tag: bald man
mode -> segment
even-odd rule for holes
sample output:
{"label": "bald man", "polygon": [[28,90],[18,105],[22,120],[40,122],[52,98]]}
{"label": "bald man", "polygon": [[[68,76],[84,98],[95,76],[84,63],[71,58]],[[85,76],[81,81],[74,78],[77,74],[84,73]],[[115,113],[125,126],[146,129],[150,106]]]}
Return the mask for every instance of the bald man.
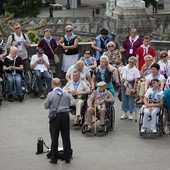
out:
{"label": "bald man", "polygon": [[48,94],[44,104],[45,109],[49,109],[49,115],[50,133],[52,142],[51,143],[51,151],[50,156],[51,160],[50,163],[55,164],[57,164],[58,156],[58,143],[59,133],[61,130],[61,134],[63,142],[64,154],[64,158],[66,163],[69,163],[71,158],[71,152],[70,131],[70,123],[69,112],[69,108],[71,101],[69,96],[64,92],[63,91],[61,87],[61,83],[60,79],[56,78],[55,77],[52,81],[52,85],[53,91],[52,91],[49,93]]}

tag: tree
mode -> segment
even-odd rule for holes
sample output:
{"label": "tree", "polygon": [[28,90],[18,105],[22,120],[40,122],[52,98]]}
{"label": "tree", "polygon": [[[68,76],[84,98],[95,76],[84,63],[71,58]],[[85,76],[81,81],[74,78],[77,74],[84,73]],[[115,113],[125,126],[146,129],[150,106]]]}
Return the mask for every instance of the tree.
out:
{"label": "tree", "polygon": [[38,15],[42,6],[42,0],[1,0],[4,1],[5,5],[5,10],[8,12],[13,14],[15,18],[20,17],[24,17],[28,16],[32,17],[37,15],[37,13]]}

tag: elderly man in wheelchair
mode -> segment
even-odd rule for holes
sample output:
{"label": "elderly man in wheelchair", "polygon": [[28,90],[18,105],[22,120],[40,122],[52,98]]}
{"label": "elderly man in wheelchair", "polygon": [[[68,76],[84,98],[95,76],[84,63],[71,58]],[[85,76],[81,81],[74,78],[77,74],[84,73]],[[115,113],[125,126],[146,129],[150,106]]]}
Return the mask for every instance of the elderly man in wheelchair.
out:
{"label": "elderly man in wheelchair", "polygon": [[84,106],[84,100],[82,98],[85,94],[87,97],[90,92],[90,88],[87,84],[86,81],[82,80],[81,80],[80,76],[80,72],[78,71],[74,71],[73,74],[73,80],[71,80],[67,83],[63,89],[63,90],[69,94],[72,99],[71,102],[71,106],[75,106],[76,115],[74,121],[74,126],[79,125],[82,114],[81,115],[83,104]]}
{"label": "elderly man in wheelchair", "polygon": [[31,58],[30,67],[33,71],[34,75],[35,73],[36,80],[38,91],[39,97],[42,99],[44,99],[43,88],[42,90],[43,86],[42,86],[43,84],[43,78],[45,79],[47,86],[47,91],[50,92],[52,90],[51,85],[52,77],[48,70],[50,67],[50,65],[47,55],[45,55],[43,50],[42,48],[38,48],[36,52],[38,53],[34,55]]}
{"label": "elderly man in wheelchair", "polygon": [[104,131],[105,129],[105,122],[106,110],[107,104],[112,104],[114,102],[114,98],[110,91],[109,92],[106,88],[106,83],[102,81],[97,84],[98,88],[94,91],[93,92],[89,98],[87,102],[88,107],[87,112],[86,118],[84,126],[86,132],[91,132],[92,128],[92,118],[93,114],[97,111],[100,122],[99,127],[99,131]]}
{"label": "elderly man in wheelchair", "polygon": [[[142,109],[142,117],[139,118],[142,120],[140,132],[141,134],[146,132],[148,127],[148,122],[150,119],[151,125],[151,127],[150,128],[152,133],[157,133],[159,129],[158,130],[157,123],[158,119],[157,117],[160,113],[160,108],[162,107],[163,103],[163,98],[162,100],[163,94],[163,92],[160,87],[160,83],[158,79],[153,79],[151,82],[152,86],[146,92],[144,98],[144,104],[141,109]],[[139,119],[139,123],[141,122]]]}

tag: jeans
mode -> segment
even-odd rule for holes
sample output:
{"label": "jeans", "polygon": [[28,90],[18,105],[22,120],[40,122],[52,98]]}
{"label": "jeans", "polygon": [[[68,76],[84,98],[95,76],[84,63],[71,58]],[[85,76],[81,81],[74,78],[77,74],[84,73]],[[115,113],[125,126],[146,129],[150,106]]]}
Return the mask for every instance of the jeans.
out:
{"label": "jeans", "polygon": [[13,91],[16,91],[16,95],[22,95],[22,78],[21,74],[15,73],[17,74],[12,75],[14,74],[8,73],[7,76],[7,81],[8,93],[9,95],[13,95]]}
{"label": "jeans", "polygon": [[131,114],[132,113],[135,111],[135,107],[134,96],[127,96],[125,93],[126,87],[124,86],[123,85],[121,89],[122,101],[122,111],[127,112],[128,110]]}
{"label": "jeans", "polygon": [[40,70],[34,70],[34,71],[36,78],[37,85],[39,94],[43,93],[42,92],[43,83],[42,78],[44,78],[46,82],[47,86],[47,90],[48,92],[52,91],[51,83],[52,79],[52,78],[49,72],[48,71],[40,72]]}

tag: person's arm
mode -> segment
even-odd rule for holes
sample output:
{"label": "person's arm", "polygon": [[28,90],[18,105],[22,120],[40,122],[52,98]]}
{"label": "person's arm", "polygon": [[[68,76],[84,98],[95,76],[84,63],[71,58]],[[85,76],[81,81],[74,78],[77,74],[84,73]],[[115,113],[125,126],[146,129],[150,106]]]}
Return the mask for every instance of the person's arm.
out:
{"label": "person's arm", "polygon": [[95,88],[96,75],[95,77],[94,73],[91,79],[91,90],[94,90]]}
{"label": "person's arm", "polygon": [[58,46],[59,44],[62,48],[64,45],[64,38],[62,37],[58,42]]}
{"label": "person's arm", "polygon": [[18,70],[23,71],[23,64],[18,67],[14,66],[11,66],[12,70]]}
{"label": "person's arm", "polygon": [[151,102],[150,107],[159,107],[163,106],[163,100],[161,99],[159,103],[152,103]]}
{"label": "person's arm", "polygon": [[136,68],[139,69],[139,56],[140,55],[136,54],[136,60],[137,60],[136,64]]}
{"label": "person's arm", "polygon": [[163,91],[165,83],[165,79],[161,79],[163,80],[160,80],[161,88]]}
{"label": "person's arm", "polygon": [[47,97],[44,103],[44,105],[45,109],[49,109],[50,107],[51,100],[50,97],[50,93],[48,93]]}
{"label": "person's arm", "polygon": [[91,47],[95,50],[96,50],[100,52],[102,52],[102,49],[97,47],[96,44],[97,46],[96,41],[94,41],[91,45]]}
{"label": "person's arm", "polygon": [[24,38],[23,43],[26,48],[29,48],[31,45],[31,43],[27,35],[25,34],[24,34],[26,38],[26,41]]}
{"label": "person's arm", "polygon": [[64,44],[63,48],[66,49],[73,49],[77,48],[78,44],[78,39],[77,37],[74,41],[74,44],[69,46],[65,46]]}
{"label": "person's arm", "polygon": [[97,68],[97,64],[96,60],[95,60],[93,65],[89,66],[92,70],[93,69]]}
{"label": "person's arm", "polygon": [[108,64],[107,67],[109,72],[113,73],[115,69],[114,68],[111,64]]}
{"label": "person's arm", "polygon": [[113,96],[109,90],[108,93],[108,94],[104,100],[106,103],[109,102],[114,102],[115,100]]}

